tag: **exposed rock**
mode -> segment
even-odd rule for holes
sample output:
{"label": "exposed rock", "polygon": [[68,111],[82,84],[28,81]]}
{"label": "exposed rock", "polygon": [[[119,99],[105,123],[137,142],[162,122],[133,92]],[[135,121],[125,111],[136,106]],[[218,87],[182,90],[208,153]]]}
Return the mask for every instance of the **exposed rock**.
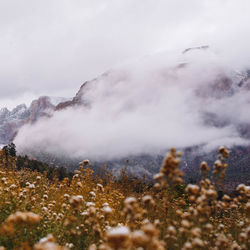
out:
{"label": "exposed rock", "polygon": [[0,144],[7,144],[11,142],[14,138],[18,131],[24,124],[28,123],[32,123],[36,122],[39,118],[44,117],[49,117],[56,107],[51,103],[51,102],[49,97],[44,96],[37,99],[32,102],[29,108],[24,104],[19,105],[10,111],[6,108],[2,108],[0,111]]}
{"label": "exposed rock", "polygon": [[84,100],[84,98],[85,90],[89,88],[93,83],[95,80],[95,79],[91,81],[87,81],[82,84],[79,90],[75,96],[71,101],[67,101],[59,103],[55,108],[56,111],[60,110],[79,105],[87,105],[87,104]]}
{"label": "exposed rock", "polygon": [[209,46],[207,45],[203,46],[202,46],[190,48],[185,49],[182,53],[184,54],[190,51],[195,50],[202,50],[209,49]]}

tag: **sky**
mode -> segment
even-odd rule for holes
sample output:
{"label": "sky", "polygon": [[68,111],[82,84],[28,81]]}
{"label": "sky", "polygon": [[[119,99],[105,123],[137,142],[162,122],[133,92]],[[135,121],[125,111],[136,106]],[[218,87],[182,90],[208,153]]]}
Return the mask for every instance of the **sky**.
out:
{"label": "sky", "polygon": [[208,45],[223,56],[225,62],[236,68],[246,67],[249,61],[250,17],[249,13],[250,5],[249,0],[148,0],[52,0],[35,1],[31,0],[0,0],[0,107],[12,108],[16,105],[22,103],[29,104],[31,100],[42,95],[69,97],[74,96],[82,83],[95,77],[110,69],[143,57],[163,52],[180,52],[189,47],[204,45]]}

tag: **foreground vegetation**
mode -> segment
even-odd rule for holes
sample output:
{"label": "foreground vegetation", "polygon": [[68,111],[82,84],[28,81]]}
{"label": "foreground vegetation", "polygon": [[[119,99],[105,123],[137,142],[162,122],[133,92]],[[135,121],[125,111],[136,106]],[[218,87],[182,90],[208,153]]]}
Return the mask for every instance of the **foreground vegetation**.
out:
{"label": "foreground vegetation", "polygon": [[[158,174],[154,177],[155,181],[154,185],[147,185],[142,181],[130,179],[123,171],[119,181],[107,171],[105,177],[94,176],[89,160],[81,162],[79,170],[75,171],[73,178],[66,178],[59,180],[56,172],[50,173],[49,177],[46,171],[31,170],[26,167],[22,168],[15,154],[7,154],[4,150],[0,151],[0,249],[88,249],[92,250],[99,249],[105,250],[120,249],[145,249],[149,250],[174,249],[250,249],[250,187],[242,184],[237,187],[238,195],[233,197],[223,191],[223,185],[227,164],[228,152],[223,146],[211,170],[205,162],[201,162],[201,170],[203,177],[199,185],[184,184],[182,179],[183,175],[179,168],[181,154],[172,149],[165,159]],[[207,179],[210,171],[214,172],[212,180]],[[26,159],[23,164],[28,166],[30,162]]]}

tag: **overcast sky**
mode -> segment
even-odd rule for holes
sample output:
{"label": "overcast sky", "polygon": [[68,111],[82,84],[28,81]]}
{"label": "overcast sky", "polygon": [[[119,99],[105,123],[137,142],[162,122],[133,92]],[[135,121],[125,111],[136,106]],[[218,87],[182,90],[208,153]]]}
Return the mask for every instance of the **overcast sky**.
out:
{"label": "overcast sky", "polygon": [[72,97],[83,82],[99,75],[108,69],[135,59],[162,51],[181,51],[188,47],[203,45],[209,45],[222,54],[237,67],[246,66],[250,60],[250,14],[250,0],[118,0],[0,0],[0,107],[7,106],[11,108],[16,104],[25,102],[29,104],[32,99],[41,95]]}

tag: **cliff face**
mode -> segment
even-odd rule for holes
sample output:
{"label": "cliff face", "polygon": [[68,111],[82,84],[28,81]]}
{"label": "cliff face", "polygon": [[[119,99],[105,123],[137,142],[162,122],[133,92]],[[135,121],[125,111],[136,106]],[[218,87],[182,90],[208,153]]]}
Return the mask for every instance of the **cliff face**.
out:
{"label": "cliff face", "polygon": [[87,104],[84,100],[84,95],[88,88],[91,87],[96,80],[95,79],[91,81],[87,81],[82,84],[79,90],[73,98],[72,100],[68,101],[60,102],[60,103],[56,105],[55,110],[57,111],[68,108],[69,107],[77,106],[81,105],[85,105]]}
{"label": "cliff face", "polygon": [[44,117],[49,117],[55,109],[55,105],[52,104],[49,97],[44,96],[39,98],[31,103],[30,107],[28,107],[24,104],[18,105],[17,107],[10,111],[6,108],[2,108],[0,111],[0,144],[7,144],[13,140],[18,131],[24,124],[28,123],[32,123],[36,122],[39,118]]}
{"label": "cliff face", "polygon": [[44,96],[46,97],[40,97],[39,99],[32,101],[32,102],[29,108],[29,112],[30,114],[28,118],[28,121],[32,123],[37,121],[39,118],[44,117],[49,117],[52,110],[53,112],[55,108],[55,107],[52,103],[50,99],[51,98]]}
{"label": "cliff face", "polygon": [[19,105],[11,111],[10,111],[6,108],[1,109],[0,112],[0,144],[5,144],[10,142],[13,138],[15,134],[21,126],[25,123],[26,119],[29,117],[30,113],[26,106],[27,105],[21,104],[23,105]]}

